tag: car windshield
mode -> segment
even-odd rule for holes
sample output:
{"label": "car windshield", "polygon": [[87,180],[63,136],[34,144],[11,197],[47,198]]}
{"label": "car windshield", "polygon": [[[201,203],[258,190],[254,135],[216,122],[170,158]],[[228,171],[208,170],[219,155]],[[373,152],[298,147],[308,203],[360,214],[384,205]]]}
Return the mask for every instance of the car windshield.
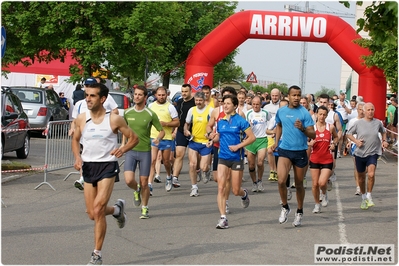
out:
{"label": "car windshield", "polygon": [[21,101],[21,102],[32,103],[43,103],[43,92],[41,91],[31,90],[17,89],[13,89],[14,94],[16,94]]}

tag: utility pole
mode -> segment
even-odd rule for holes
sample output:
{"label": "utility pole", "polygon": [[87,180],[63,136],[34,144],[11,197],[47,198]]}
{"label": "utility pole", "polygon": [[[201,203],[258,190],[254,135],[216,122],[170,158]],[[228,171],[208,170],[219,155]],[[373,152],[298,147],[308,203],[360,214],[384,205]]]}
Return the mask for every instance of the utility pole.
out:
{"label": "utility pole", "polygon": [[[304,10],[302,7],[294,5],[284,5],[285,11],[289,12],[293,11],[305,13],[319,13],[332,14],[341,17],[354,18],[355,16],[354,14],[337,12],[323,11],[313,9],[309,8],[309,1],[306,1],[306,2]],[[302,90],[302,93],[305,94],[306,75],[307,53],[307,42],[303,42],[301,46],[301,55],[300,66],[299,85]]]}

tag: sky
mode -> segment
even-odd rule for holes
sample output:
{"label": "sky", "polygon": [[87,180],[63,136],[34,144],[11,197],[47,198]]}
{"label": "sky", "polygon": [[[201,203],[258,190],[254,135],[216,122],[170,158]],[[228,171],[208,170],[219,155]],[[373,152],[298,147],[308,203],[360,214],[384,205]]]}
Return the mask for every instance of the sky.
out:
{"label": "sky", "polygon": [[[285,83],[289,86],[294,85],[299,85],[301,57],[301,42],[287,41],[266,40],[248,39],[238,47],[239,53],[235,58],[236,65],[241,66],[246,76],[253,71],[258,80],[274,81],[276,82]],[[308,42],[307,55],[305,93],[314,93],[321,90],[322,86],[334,90],[338,93],[340,89],[340,80],[342,59],[327,43],[314,43]],[[239,1],[237,7],[237,12],[241,10],[259,10],[284,12],[284,4],[295,5],[305,8],[306,1]],[[349,9],[345,7],[337,1],[309,1],[309,8],[327,12],[342,13],[348,13],[355,14],[355,6],[353,1]],[[355,18],[341,18],[354,27],[355,23]]]}

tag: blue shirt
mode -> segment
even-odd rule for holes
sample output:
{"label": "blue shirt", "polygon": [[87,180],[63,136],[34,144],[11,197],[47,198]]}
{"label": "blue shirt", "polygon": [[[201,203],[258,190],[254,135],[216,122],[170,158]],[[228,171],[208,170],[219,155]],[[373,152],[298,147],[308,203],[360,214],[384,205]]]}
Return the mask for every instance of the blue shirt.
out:
{"label": "blue shirt", "polygon": [[235,152],[230,151],[229,146],[238,144],[242,142],[245,137],[245,132],[250,126],[249,122],[236,113],[236,114],[232,115],[228,121],[225,117],[218,121],[217,126],[217,131],[219,134],[219,139],[220,147],[218,157],[225,160],[230,161],[240,161],[244,159],[245,153],[244,147],[240,149]]}
{"label": "blue shirt", "polygon": [[297,128],[293,125],[298,118],[301,121],[304,128],[315,125],[312,118],[307,109],[302,106],[298,106],[297,108],[290,108],[287,106],[283,107],[279,108],[276,114],[276,123],[282,125],[282,133],[281,138],[283,139],[279,147],[286,150],[298,151],[301,150],[307,150],[308,147],[307,142],[307,136]]}

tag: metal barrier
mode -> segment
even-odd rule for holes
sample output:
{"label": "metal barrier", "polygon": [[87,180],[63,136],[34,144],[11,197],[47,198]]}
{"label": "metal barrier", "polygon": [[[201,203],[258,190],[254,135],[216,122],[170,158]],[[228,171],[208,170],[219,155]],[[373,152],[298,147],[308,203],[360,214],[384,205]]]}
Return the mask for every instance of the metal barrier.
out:
{"label": "metal barrier", "polygon": [[68,131],[72,122],[71,120],[66,120],[62,121],[50,121],[44,133],[46,136],[45,163],[44,164],[44,181],[35,187],[36,190],[41,186],[45,184],[50,186],[53,190],[57,190],[47,181],[47,173],[57,170],[73,167],[74,163],[74,158],[71,147],[71,138],[68,134]]}

